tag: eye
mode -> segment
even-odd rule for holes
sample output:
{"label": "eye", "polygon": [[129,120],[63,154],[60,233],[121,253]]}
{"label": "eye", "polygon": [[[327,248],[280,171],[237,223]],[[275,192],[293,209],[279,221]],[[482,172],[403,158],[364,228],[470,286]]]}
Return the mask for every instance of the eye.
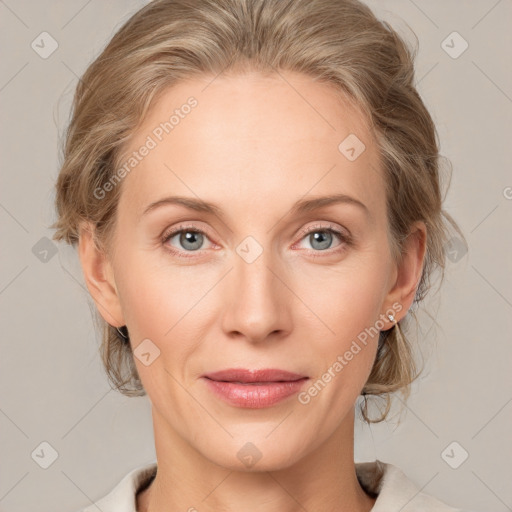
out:
{"label": "eye", "polygon": [[[319,225],[315,225],[302,230],[300,234],[300,241],[294,247],[298,245],[304,240],[310,243],[310,248],[306,247],[311,253],[312,257],[331,255],[345,250],[352,245],[352,240],[350,235],[332,225],[327,226]],[[167,231],[162,235],[162,243],[167,251],[174,255],[181,257],[195,257],[200,250],[209,248],[203,246],[207,240],[214,245],[209,239],[207,235],[204,231],[193,226],[180,225]],[[334,238],[338,238],[339,242],[331,251]],[[317,254],[324,252],[328,254]]]}
{"label": "eye", "polygon": [[[162,242],[169,251],[174,254],[178,254],[181,256],[183,252],[196,252],[203,248],[204,249],[203,245],[206,240],[209,240],[205,232],[195,227],[189,227],[181,225],[166,232],[162,237]],[[169,243],[175,239],[175,244],[178,243],[178,248],[177,246]],[[191,255],[183,257],[190,257]]]}
{"label": "eye", "polygon": [[[351,239],[349,235],[331,225],[327,226],[317,225],[305,229],[301,233],[302,237],[300,241],[304,240],[308,242],[312,251],[317,253],[326,251],[332,248],[333,241],[336,237],[341,242],[336,246],[335,246],[333,251],[329,251],[329,254],[336,253],[346,249],[351,243]],[[313,256],[320,256],[317,254],[313,254]],[[306,249],[310,249],[307,246]]]}

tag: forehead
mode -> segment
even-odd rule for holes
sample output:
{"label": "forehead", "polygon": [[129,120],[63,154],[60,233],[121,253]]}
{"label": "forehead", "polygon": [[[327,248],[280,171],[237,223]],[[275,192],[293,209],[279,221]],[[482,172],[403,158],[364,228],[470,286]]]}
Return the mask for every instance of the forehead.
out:
{"label": "forehead", "polygon": [[[300,74],[285,72],[266,76],[254,73],[215,77],[206,75],[180,82],[161,93],[134,135],[124,153],[125,163],[133,152],[145,153],[125,178],[123,185],[132,203],[139,207],[165,192],[204,196],[234,190],[246,201],[262,194],[287,193],[295,200],[308,192],[318,194],[336,189],[378,202],[382,187],[377,148],[365,117],[357,107],[332,86]],[[145,145],[152,149],[140,151]]]}

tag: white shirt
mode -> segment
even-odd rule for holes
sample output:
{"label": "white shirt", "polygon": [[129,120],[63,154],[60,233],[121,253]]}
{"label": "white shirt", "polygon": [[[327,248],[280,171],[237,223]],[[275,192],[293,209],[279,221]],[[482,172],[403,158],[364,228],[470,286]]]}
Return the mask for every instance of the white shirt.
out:
{"label": "white shirt", "polygon": [[[452,507],[420,491],[419,487],[413,482],[397,467],[389,463],[385,463],[379,460],[371,462],[355,463],[356,474],[361,485],[367,493],[377,495],[372,512],[465,512],[458,508]],[[131,471],[116,485],[112,491],[94,504],[79,511],[80,512],[129,512],[136,512],[136,496],[139,490],[146,487],[156,474],[157,462],[139,467]]]}

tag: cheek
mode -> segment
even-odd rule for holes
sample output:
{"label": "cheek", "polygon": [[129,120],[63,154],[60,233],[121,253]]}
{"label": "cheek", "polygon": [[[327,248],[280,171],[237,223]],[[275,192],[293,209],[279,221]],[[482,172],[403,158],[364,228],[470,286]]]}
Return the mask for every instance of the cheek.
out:
{"label": "cheek", "polygon": [[169,293],[173,289],[162,278],[158,278],[155,274],[148,273],[136,266],[131,266],[120,288],[120,293],[123,311],[126,321],[132,329],[137,330],[140,336],[161,338],[172,325],[173,317],[169,313],[176,310],[175,306],[179,301],[177,294]]}
{"label": "cheek", "polygon": [[[187,286],[188,279],[174,268],[152,268],[141,255],[140,259],[133,258],[125,261],[122,285],[119,290],[126,322],[130,327],[130,339],[134,353],[134,361],[143,385],[153,403],[165,403],[180,390],[172,377],[182,382],[188,359],[197,347],[196,338],[194,332],[194,315],[196,311],[193,306],[199,301],[200,296],[196,298],[201,290],[194,291],[194,287]],[[147,365],[137,355],[148,350],[150,355],[151,363]],[[144,340],[146,350],[136,349]],[[147,343],[148,338],[153,344]]]}
{"label": "cheek", "polygon": [[305,305],[302,309],[311,323],[316,318],[311,325],[317,324],[329,337],[340,341],[355,337],[366,328],[373,326],[379,317],[385,292],[386,278],[387,274],[385,262],[372,261],[368,258],[354,256],[351,260],[335,268],[303,272],[294,284],[298,297],[304,297]]}
{"label": "cheek", "polygon": [[131,256],[127,255],[120,264],[120,270],[121,282],[119,288],[120,299],[126,321],[139,331],[141,335],[148,336],[150,332],[158,339],[165,340],[167,332],[180,321],[188,321],[188,315],[194,315],[194,306],[207,291],[209,280],[202,273],[199,279],[197,269],[194,273],[193,267],[182,268],[166,263],[165,258],[154,258],[142,251]]}
{"label": "cheek", "polygon": [[161,370],[155,371],[161,364],[170,371],[187,374],[187,361],[197,349],[211,327],[212,317],[206,313],[204,308],[208,301],[208,292],[219,279],[215,271],[199,271],[192,266],[179,268],[159,260],[156,265],[143,251],[124,259],[119,270],[120,280],[119,292],[125,319],[130,328],[132,346],[134,350],[145,339],[151,340],[159,350],[159,355],[155,362],[156,366],[145,366],[136,360],[140,376],[147,388],[158,373],[165,380],[169,376]]}
{"label": "cheek", "polygon": [[[379,320],[386,285],[387,265],[385,258],[354,258],[344,266],[323,276],[318,276],[314,281],[311,276],[301,276],[299,296],[306,297],[308,308],[302,307],[300,318],[301,326],[296,326],[299,331],[307,333],[307,338],[315,341],[315,359],[320,362],[320,379],[325,372],[325,379],[333,383],[331,390],[343,388],[343,397],[346,393],[357,395],[366,381],[374,361],[378,342],[381,324]],[[329,399],[336,400],[335,396],[328,393]],[[311,291],[311,282],[315,282],[315,289]]]}

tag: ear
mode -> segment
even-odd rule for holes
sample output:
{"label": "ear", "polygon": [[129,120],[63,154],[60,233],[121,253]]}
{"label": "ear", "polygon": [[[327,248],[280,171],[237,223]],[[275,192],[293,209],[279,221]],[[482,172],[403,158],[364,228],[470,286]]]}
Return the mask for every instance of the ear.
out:
{"label": "ear", "polygon": [[402,305],[400,317],[395,319],[398,321],[405,315],[413,303],[418,285],[422,274],[426,249],[427,229],[425,223],[421,221],[417,221],[412,226],[406,239],[403,244],[401,260],[398,262],[396,270],[396,280],[394,284],[385,299],[385,304],[391,305],[397,303]]}
{"label": "ear", "polygon": [[104,253],[98,246],[95,240],[94,233],[94,227],[89,223],[84,223],[80,225],[80,230],[78,252],[87,288],[94,301],[99,312],[105,321],[114,327],[118,327],[124,325],[123,317],[117,289],[115,283],[112,266]]}

